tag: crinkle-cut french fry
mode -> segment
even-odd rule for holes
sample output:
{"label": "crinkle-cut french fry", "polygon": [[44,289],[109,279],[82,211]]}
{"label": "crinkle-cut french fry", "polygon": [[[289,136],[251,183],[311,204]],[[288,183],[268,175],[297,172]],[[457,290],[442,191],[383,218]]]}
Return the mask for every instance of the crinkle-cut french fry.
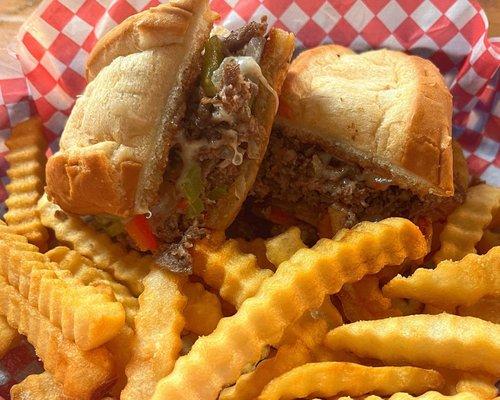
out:
{"label": "crinkle-cut french fry", "polygon": [[45,371],[44,373],[30,375],[21,382],[13,386],[10,391],[11,400],[76,400],[65,395],[62,387],[54,378],[50,373]]}
{"label": "crinkle-cut french fry", "polygon": [[210,334],[215,328],[222,317],[222,313],[220,301],[216,295],[206,290],[201,283],[186,282],[183,286],[182,291],[187,298],[187,303],[183,312],[185,320],[185,329],[190,332],[194,333],[199,336]]}
{"label": "crinkle-cut french fry", "polygon": [[476,394],[478,398],[486,400],[495,398],[498,393],[496,386],[496,382],[498,381],[498,377],[493,376],[489,375],[479,374],[474,374],[463,372],[460,377],[456,384],[456,393],[471,393]]}
{"label": "crinkle-cut french fry", "polygon": [[[329,300],[329,296],[326,296],[325,300],[319,310],[312,312],[307,312],[298,320],[285,330],[277,351],[274,356],[259,363],[254,370],[241,376],[232,387],[225,389],[218,398],[222,400],[239,399],[255,399],[266,385],[273,379],[290,370],[305,363],[317,360],[318,353],[326,351],[321,345],[329,328],[337,326],[342,323],[340,316],[335,314],[336,310]],[[333,314],[333,316],[327,316],[328,320],[320,317],[324,314]]]}
{"label": "crinkle-cut french fry", "polygon": [[396,392],[406,392],[414,394],[419,394],[431,389],[438,389],[443,385],[444,381],[441,375],[436,371],[412,367],[369,367],[351,363],[333,362],[324,362],[320,363],[311,363],[300,366],[275,379],[269,383],[257,400],[290,400],[304,398],[311,395],[325,397],[333,396],[341,393],[353,396],[359,396],[369,393],[375,393],[383,395],[390,395]]}
{"label": "crinkle-cut french fry", "polygon": [[38,252],[38,248],[34,245],[30,244],[24,236],[14,234],[12,228],[5,225],[0,225],[0,274],[7,278],[10,283],[20,290],[23,295],[27,296],[29,288],[29,275],[33,267],[40,267],[40,264],[43,264],[43,268],[54,268],[52,264],[48,263],[48,259],[45,255]]}
{"label": "crinkle-cut french fry", "polygon": [[[255,295],[266,279],[272,275],[272,270],[263,268],[263,263],[259,262],[259,258],[255,251],[247,253],[251,246],[264,245],[266,253],[270,248],[273,255],[281,260],[305,246],[300,238],[300,229],[292,228],[283,234],[261,243],[255,244],[238,240],[228,240],[223,245],[220,237],[216,237],[209,240],[205,240],[195,245],[193,252],[194,271],[210,286],[219,291],[221,298],[239,308],[244,300]],[[280,250],[277,246],[284,241],[288,236],[293,243],[286,243],[290,251],[279,254]]]}
{"label": "crinkle-cut french fry", "polygon": [[286,328],[278,345],[291,344],[298,342],[302,343],[311,350],[314,350],[323,340],[326,334],[330,328],[330,324],[324,319],[319,317],[316,310],[305,312],[300,318]]}
{"label": "crinkle-cut french fry", "polygon": [[348,321],[353,322],[361,320],[373,320],[402,315],[401,311],[392,305],[391,299],[384,296],[379,286],[379,279],[373,275],[363,277],[360,281],[350,284],[345,285],[337,295],[342,304],[344,315]]}
{"label": "crinkle-cut french fry", "polygon": [[274,270],[275,268],[274,264],[267,258],[266,251],[266,241],[260,237],[250,241],[247,241],[243,239],[238,238],[235,239],[238,243],[239,250],[244,253],[253,254],[257,258],[257,262],[260,268],[265,269],[269,269]]}
{"label": "crinkle-cut french fry", "polygon": [[475,303],[480,299],[487,296],[500,296],[500,246],[491,249],[486,255],[469,254],[459,261],[441,261],[435,269],[427,269],[423,268],[417,269],[413,275],[406,278],[399,275],[384,286],[383,292],[387,297],[407,298],[414,299],[424,303],[445,307],[462,305],[469,306]]}
{"label": "crinkle-cut french fry", "polygon": [[122,400],[131,400],[150,399],[158,381],[168,375],[172,369],[182,347],[181,334],[184,324],[184,319],[182,311],[186,304],[186,299],[180,290],[181,282],[179,278],[165,270],[154,268],[144,279],[144,290],[139,299],[140,307],[135,319],[136,337],[131,358],[126,370],[128,380],[127,384],[121,395]]}
{"label": "crinkle-cut french fry", "polygon": [[[411,400],[415,399],[422,400],[485,400],[472,393],[460,393],[453,395],[444,395],[439,392],[435,391],[429,391],[419,396],[414,396],[410,394],[406,393],[396,393],[389,397],[383,398],[375,395],[371,395],[361,398],[367,400]],[[351,396],[344,396],[337,399],[338,400],[354,400]]]}
{"label": "crinkle-cut french fry", "polygon": [[38,252],[38,247],[27,242],[27,238],[19,234],[15,234],[12,228],[6,225],[0,219],[0,247],[3,249],[0,252],[0,274],[6,276],[7,274],[8,258],[10,255],[10,250],[24,251],[25,260],[47,261],[47,259],[44,255]]}
{"label": "crinkle-cut french fry", "polygon": [[434,256],[433,259],[436,264],[444,260],[459,260],[469,253],[476,253],[475,247],[483,235],[483,231],[491,223],[493,214],[500,208],[500,188],[493,187],[485,184],[469,187],[465,202],[452,213],[448,217],[447,222],[440,236],[441,247]]}
{"label": "crinkle-cut french fry", "polygon": [[26,336],[28,341],[33,345],[38,356],[42,361],[46,370],[51,373],[62,386],[65,395],[81,399],[90,399],[97,393],[101,393],[115,378],[111,355],[106,349],[102,347],[88,351],[82,351],[72,342],[64,338],[60,330],[56,327],[46,318],[39,314],[37,310],[11,286],[7,284],[4,278],[0,276],[0,314],[5,316],[9,324],[15,328],[20,333]]}
{"label": "crinkle-cut french fry", "polygon": [[55,271],[33,268],[30,275],[30,290],[28,298],[33,301],[32,305],[38,309],[41,314],[49,318],[51,322],[60,327],[65,337],[73,341],[81,350],[89,350],[98,347],[107,342],[117,335],[125,323],[125,313],[123,307],[110,292],[105,293],[94,287],[80,285],[72,278],[61,278]]}
{"label": "crinkle-cut french fry", "polygon": [[[3,239],[13,241],[28,243],[28,239],[24,236],[20,234],[15,233],[14,228],[7,225],[4,221],[0,219],[0,238]],[[38,249],[35,245],[31,245],[34,246]]]}
{"label": "crinkle-cut french fry", "polygon": [[11,137],[4,142],[10,151],[5,157],[10,165],[6,173],[12,181],[6,187],[9,196],[5,202],[8,209],[4,217],[7,223],[19,234],[26,236],[30,243],[36,244],[43,252],[47,246],[48,234],[47,230],[42,224],[37,212],[37,203],[42,194],[45,181],[45,165],[46,161],[45,152],[47,145],[43,133],[43,129],[41,121],[38,117],[34,117],[13,127]]}
{"label": "crinkle-cut french fry", "polygon": [[105,344],[106,349],[111,353],[115,367],[117,379],[113,386],[108,393],[116,399],[120,398],[120,394],[127,382],[127,377],[125,373],[125,370],[131,358],[135,341],[135,331],[129,326],[125,324],[117,335]]}
{"label": "crinkle-cut french fry", "polygon": [[500,324],[500,298],[496,297],[486,297],[481,299],[476,303],[470,306],[462,306],[458,307],[457,314],[463,316],[470,316],[478,318],[495,323],[496,324]]}
{"label": "crinkle-cut french fry", "polygon": [[301,230],[297,227],[292,227],[283,233],[265,241],[266,251],[266,255],[270,262],[275,266],[277,266],[288,259],[299,250],[306,247],[301,238]]}
{"label": "crinkle-cut french fry", "polygon": [[37,399],[42,400],[76,400],[67,396],[63,392],[63,388],[54,378],[50,373],[46,371],[40,374],[33,374],[28,376],[21,382],[11,387],[10,392],[11,400],[33,400]]}
{"label": "crinkle-cut french fry", "polygon": [[100,233],[85,223],[78,217],[70,215],[61,210],[59,206],[49,201],[45,194],[38,203],[38,209],[42,223],[47,227],[53,229],[57,238],[60,242],[69,244],[71,248],[93,261],[97,267],[108,272],[118,281],[126,285],[136,297],[143,291],[142,279],[148,272],[153,263],[152,256],[142,256],[134,251],[128,251],[120,244],[112,242],[108,235]]}
{"label": "crinkle-cut french fry", "polygon": [[207,239],[195,244],[192,252],[194,273],[202,278],[207,285],[219,291],[220,297],[239,308],[244,300],[255,295],[265,280],[273,274],[272,270],[261,269],[257,262],[257,258],[252,254],[242,253],[239,249],[237,240],[228,240],[221,247]]}
{"label": "crinkle-cut french fry", "polygon": [[89,259],[83,256],[78,252],[63,246],[58,246],[45,253],[50,261],[57,263],[60,269],[70,271],[74,278],[80,280],[84,285],[110,288],[115,296],[116,300],[123,304],[125,311],[127,324],[134,327],[134,318],[138,309],[138,302],[137,298],[133,296],[127,287],[115,281],[111,274],[95,267],[95,264]]}
{"label": "crinkle-cut french fry", "polygon": [[39,254],[32,251],[15,250],[16,244],[23,242],[13,241],[13,247],[8,248],[8,242],[3,239],[0,242],[0,251],[3,255],[2,260],[4,264],[2,273],[13,287],[19,290],[20,294],[29,300],[31,305],[37,308],[41,314],[49,318],[52,322],[61,328],[65,337],[75,342],[80,349],[87,350],[98,347],[116,335],[124,324],[125,314],[122,305],[116,301],[112,295],[105,295],[99,288],[83,286],[79,281],[72,278],[70,272],[58,270],[54,263],[46,262],[48,258],[41,255],[44,261],[32,261],[33,255]]}
{"label": "crinkle-cut french fry", "polygon": [[483,254],[487,253],[490,249],[496,246],[500,246],[500,232],[498,232],[487,229],[488,230],[485,230],[483,235],[481,239],[477,245],[476,244],[476,248],[479,254]]}
{"label": "crinkle-cut french fry", "polygon": [[0,316],[0,359],[4,357],[4,356],[18,341],[20,337],[17,331],[8,324],[6,319],[4,316]]}
{"label": "crinkle-cut french fry", "polygon": [[235,385],[223,390],[219,396],[219,400],[253,400],[257,398],[267,384],[274,379],[291,370],[298,366],[314,361],[309,349],[303,343],[297,342],[294,344],[289,344],[281,346],[273,357],[266,359],[259,363],[253,371],[243,375],[238,379]]}
{"label": "crinkle-cut french fry", "polygon": [[311,314],[314,318],[326,320],[329,329],[332,329],[343,324],[343,320],[342,316],[336,307],[332,304],[330,296],[326,295],[324,300],[319,309],[311,311]]}
{"label": "crinkle-cut french fry", "polygon": [[367,274],[374,274],[387,265],[401,264],[405,259],[419,259],[427,252],[427,244],[419,229],[409,221],[401,218],[392,218],[375,223],[361,223],[351,230],[342,241],[323,241],[311,249],[301,249],[289,260],[281,264],[274,275],[267,280],[255,296],[246,300],[234,316],[222,319],[213,333],[197,340],[189,354],[178,359],[171,374],[157,384],[153,399],[173,398],[178,399],[215,399],[223,387],[234,383],[246,365],[258,361],[265,346],[277,344],[283,335],[284,330],[307,311],[317,309],[324,300],[325,295],[337,293],[343,284],[357,281]]}
{"label": "crinkle-cut french fry", "polygon": [[468,371],[481,371],[500,377],[500,326],[483,320],[471,317],[463,317],[444,313],[436,315],[415,315],[371,321],[361,321],[339,327],[329,332],[324,343],[333,350],[348,350],[361,357],[375,358],[387,363],[404,363],[416,366],[450,368]]}

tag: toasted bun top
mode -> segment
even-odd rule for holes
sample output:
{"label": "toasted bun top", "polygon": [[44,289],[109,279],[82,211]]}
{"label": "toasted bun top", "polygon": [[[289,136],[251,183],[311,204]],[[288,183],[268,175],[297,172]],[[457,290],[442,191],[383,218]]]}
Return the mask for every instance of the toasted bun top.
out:
{"label": "toasted bun top", "polygon": [[68,120],[60,141],[60,151],[51,157],[47,165],[47,193],[66,211],[81,214],[93,214],[106,213],[123,216],[145,213],[156,196],[166,164],[171,139],[177,130],[184,109],[186,92],[194,82],[199,69],[201,51],[211,29],[215,15],[209,9],[207,0],[173,0],[168,3],[130,17],[102,38],[90,55],[87,67],[87,75],[90,81],[83,95],[78,99]]}
{"label": "toasted bun top", "polygon": [[357,55],[350,50],[338,45],[326,45],[303,52],[292,63],[281,94],[278,126],[284,133],[327,146],[341,158],[353,161],[364,167],[382,171],[390,176],[401,186],[410,188],[421,194],[432,193],[445,196],[453,196],[453,184],[451,132],[452,98],[437,68],[430,61],[391,50],[376,50]]}
{"label": "toasted bun top", "polygon": [[[90,53],[86,63],[86,75],[88,83],[94,79],[101,69],[110,64],[115,58],[147,50],[184,42],[186,32],[196,6],[201,6],[204,1],[182,0],[172,0],[167,4],[161,5],[131,16],[110,31],[98,41]],[[212,18],[216,18],[217,14],[212,12]]]}

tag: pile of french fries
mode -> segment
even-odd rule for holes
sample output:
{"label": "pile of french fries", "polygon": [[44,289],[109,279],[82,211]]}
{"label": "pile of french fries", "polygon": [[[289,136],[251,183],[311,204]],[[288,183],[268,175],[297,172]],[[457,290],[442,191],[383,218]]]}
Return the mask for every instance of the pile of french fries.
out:
{"label": "pile of french fries", "polygon": [[0,222],[0,358],[24,335],[44,364],[45,373],[29,376],[10,390],[12,400],[94,399],[279,400],[307,398],[426,399],[494,399],[498,394],[496,384],[500,377],[500,189],[482,183],[469,188],[465,203],[454,211],[442,226],[435,225],[433,238],[408,220],[393,217],[379,222],[363,222],[349,230],[342,230],[331,239],[322,239],[309,249],[301,240],[301,231],[295,227],[272,239],[248,241],[236,239],[226,240],[223,233],[215,233],[193,247],[194,276],[178,276],[156,266],[152,258],[128,249],[53,204],[43,193],[46,145],[40,121],[35,117],[15,127],[7,144],[10,182],[5,221]]}

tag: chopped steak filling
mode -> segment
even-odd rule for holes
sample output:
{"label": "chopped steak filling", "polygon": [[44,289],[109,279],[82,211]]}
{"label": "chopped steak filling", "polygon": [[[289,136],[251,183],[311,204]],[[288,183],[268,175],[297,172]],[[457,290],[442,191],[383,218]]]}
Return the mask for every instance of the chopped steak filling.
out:
{"label": "chopped steak filling", "polygon": [[[262,22],[252,22],[225,37],[219,37],[218,46],[219,56],[223,54],[222,61],[212,73],[210,86],[208,89],[201,76],[200,82],[188,98],[186,116],[183,122],[184,128],[178,135],[169,155],[169,162],[160,193],[160,200],[152,210],[152,229],[164,244],[159,253],[158,260],[162,265],[176,272],[191,272],[191,259],[188,250],[193,241],[204,236],[203,223],[204,213],[216,204],[218,199],[224,196],[240,174],[241,166],[245,159],[253,159],[259,157],[260,139],[258,122],[252,114],[252,106],[259,89],[258,84],[244,74],[239,62],[240,58],[249,58],[258,63],[264,47],[267,25],[264,19]],[[208,93],[211,88],[215,89],[213,94]]]}
{"label": "chopped steak filling", "polygon": [[456,187],[455,196],[448,198],[432,195],[421,197],[392,183],[390,179],[375,175],[369,171],[331,156],[320,145],[303,143],[296,139],[283,136],[278,132],[273,132],[270,141],[265,159],[262,164],[259,175],[253,189],[253,201],[262,204],[273,204],[288,210],[296,217],[317,226],[322,216],[327,214],[341,217],[341,221],[336,221],[339,227],[350,227],[362,220],[378,220],[392,216],[405,217],[415,221],[420,217],[426,217],[435,220],[447,216],[455,206],[463,201],[464,191]]}
{"label": "chopped steak filling", "polygon": [[266,32],[267,26],[265,19],[260,22],[253,21],[242,27],[236,30],[231,32],[228,36],[223,39],[225,46],[229,52],[234,54],[241,50],[254,38],[262,38]]}

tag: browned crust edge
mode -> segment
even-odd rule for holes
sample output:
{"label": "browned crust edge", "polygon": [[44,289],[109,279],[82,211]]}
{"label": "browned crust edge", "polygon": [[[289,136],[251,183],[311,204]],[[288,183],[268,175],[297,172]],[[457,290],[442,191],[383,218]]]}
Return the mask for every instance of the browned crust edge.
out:
{"label": "browned crust edge", "polygon": [[[412,65],[416,72],[420,94],[414,98],[413,110],[415,110],[405,130],[401,134],[405,136],[403,152],[400,157],[392,159],[378,155],[374,148],[369,155],[351,147],[348,142],[356,142],[356,138],[350,138],[347,131],[345,139],[339,137],[337,141],[330,138],[324,140],[339,158],[358,163],[364,167],[382,171],[389,174],[399,185],[411,187],[420,194],[431,193],[442,196],[452,196],[454,191],[453,178],[453,159],[451,143],[451,126],[452,104],[451,96],[438,69],[429,61],[416,56],[410,56],[400,52],[390,51],[392,58],[406,58],[405,62]],[[283,93],[285,98],[281,100],[277,122],[284,132],[314,142],[322,141],[314,134],[320,131],[313,126],[309,130],[294,119],[296,115],[293,111],[294,106],[308,96],[307,87],[303,86],[299,75],[302,71],[312,68],[317,68],[316,64],[323,59],[327,60],[353,53],[350,49],[336,45],[324,45],[304,52],[295,59],[283,87]],[[437,102],[446,109],[438,116],[432,106]]]}
{"label": "browned crust edge", "polygon": [[[126,160],[116,164],[111,162],[109,154],[97,151],[91,152],[58,152],[48,160],[46,168],[46,192],[63,210],[80,215],[93,215],[99,213],[106,213],[122,217],[129,217],[135,214],[136,197],[138,185],[141,179],[142,163],[130,160]],[[98,44],[92,54],[90,62],[93,66],[95,73],[111,62],[113,58],[122,55],[130,54],[143,50],[135,48],[135,52],[130,50],[139,25],[142,35],[144,31],[160,29],[160,33],[173,29],[175,34],[175,26],[169,29],[169,24],[178,25],[179,13],[188,12],[194,9],[194,3],[201,0],[174,0],[170,2],[132,16],[101,39],[102,45]],[[206,21],[213,22],[214,14],[207,7]],[[103,60],[97,62],[98,58]],[[168,14],[173,11],[173,15]],[[207,37],[210,29],[206,33]]]}
{"label": "browned crust edge", "polygon": [[130,216],[130,212],[134,207],[135,193],[142,164],[132,161],[124,161],[115,166],[111,165],[107,155],[103,153],[93,153],[71,156],[65,153],[58,153],[48,160],[46,171],[46,179],[47,183],[46,192],[63,209],[73,213],[82,215],[93,214],[97,208],[102,212],[126,217]]}

